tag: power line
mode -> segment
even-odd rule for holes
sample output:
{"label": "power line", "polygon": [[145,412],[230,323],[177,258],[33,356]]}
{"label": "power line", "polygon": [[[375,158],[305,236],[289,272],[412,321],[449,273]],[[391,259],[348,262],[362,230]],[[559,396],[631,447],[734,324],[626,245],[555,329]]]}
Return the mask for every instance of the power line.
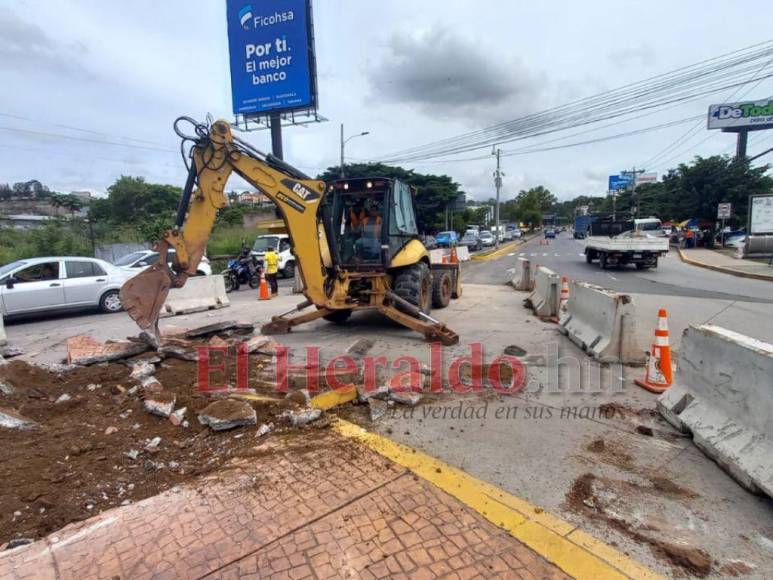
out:
{"label": "power line", "polygon": [[179,153],[176,149],[137,145],[97,139],[93,139],[62,134],[3,126],[0,126],[0,130],[18,133],[61,139],[115,146],[129,148],[156,151],[164,152]]}

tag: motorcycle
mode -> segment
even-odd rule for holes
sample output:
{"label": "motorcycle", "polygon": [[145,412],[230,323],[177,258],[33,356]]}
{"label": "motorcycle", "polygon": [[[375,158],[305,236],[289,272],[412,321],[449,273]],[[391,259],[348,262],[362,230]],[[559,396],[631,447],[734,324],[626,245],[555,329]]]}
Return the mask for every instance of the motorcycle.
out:
{"label": "motorcycle", "polygon": [[239,289],[242,284],[248,284],[253,289],[257,289],[260,284],[260,277],[259,270],[255,261],[254,257],[250,258],[254,267],[251,268],[248,262],[238,259],[231,259],[228,263],[228,268],[222,272],[224,279],[226,292],[229,293]]}

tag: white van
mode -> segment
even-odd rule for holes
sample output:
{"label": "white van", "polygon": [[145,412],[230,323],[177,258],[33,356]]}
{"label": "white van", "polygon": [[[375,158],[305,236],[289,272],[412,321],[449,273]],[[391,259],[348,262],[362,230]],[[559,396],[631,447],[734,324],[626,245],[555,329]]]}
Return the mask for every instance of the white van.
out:
{"label": "white van", "polygon": [[259,262],[262,264],[267,248],[272,247],[278,253],[279,259],[279,272],[283,277],[288,278],[294,277],[295,267],[295,259],[291,252],[290,237],[286,234],[269,234],[256,237],[251,254],[256,257]]}
{"label": "white van", "polygon": [[634,230],[637,235],[649,236],[650,237],[665,237],[666,234],[663,228],[661,220],[657,218],[651,217],[650,218],[634,219]]}

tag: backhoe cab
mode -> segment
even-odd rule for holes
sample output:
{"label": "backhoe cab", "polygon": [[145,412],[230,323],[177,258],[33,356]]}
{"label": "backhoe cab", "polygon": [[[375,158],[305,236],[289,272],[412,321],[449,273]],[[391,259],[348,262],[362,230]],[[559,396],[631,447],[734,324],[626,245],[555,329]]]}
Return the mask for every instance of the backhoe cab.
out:
{"label": "backhoe cab", "polygon": [[[183,116],[175,122],[175,130],[184,141],[191,142],[189,173],[178,210],[175,227],[167,232],[157,246],[162,257],[173,247],[176,251],[171,270],[164,260],[126,282],[121,291],[121,300],[128,313],[142,329],[152,330],[158,339],[158,315],[170,289],[182,287],[191,276],[204,252],[218,209],[226,206],[225,186],[231,173],[236,173],[276,203],[290,237],[295,264],[303,282],[306,300],[295,308],[273,319],[261,329],[266,334],[289,332],[292,327],[322,317],[336,323],[344,323],[353,311],[367,309],[376,310],[405,326],[422,333],[426,339],[450,345],[458,343],[458,336],[439,321],[429,316],[430,307],[445,307],[452,297],[462,295],[459,264],[430,264],[429,254],[418,238],[413,194],[409,186],[397,180],[378,178],[338,180],[329,184],[309,177],[283,161],[261,152],[233,135],[229,123],[220,119],[208,127]],[[178,126],[183,122],[192,123],[196,135],[185,135]],[[300,314],[313,305],[315,309]]]}

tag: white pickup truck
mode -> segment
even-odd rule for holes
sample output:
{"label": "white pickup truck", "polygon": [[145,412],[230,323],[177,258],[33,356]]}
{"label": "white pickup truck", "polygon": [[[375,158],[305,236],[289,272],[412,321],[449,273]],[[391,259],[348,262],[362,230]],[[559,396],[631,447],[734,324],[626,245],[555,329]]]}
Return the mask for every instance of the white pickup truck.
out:
{"label": "white pickup truck", "polygon": [[669,249],[669,241],[667,237],[656,237],[636,232],[628,231],[615,236],[600,236],[592,235],[587,238],[585,249],[586,262],[591,263],[595,260],[598,260],[600,268],[604,269],[612,265],[636,264],[637,269],[657,268],[659,257],[667,253]]}

